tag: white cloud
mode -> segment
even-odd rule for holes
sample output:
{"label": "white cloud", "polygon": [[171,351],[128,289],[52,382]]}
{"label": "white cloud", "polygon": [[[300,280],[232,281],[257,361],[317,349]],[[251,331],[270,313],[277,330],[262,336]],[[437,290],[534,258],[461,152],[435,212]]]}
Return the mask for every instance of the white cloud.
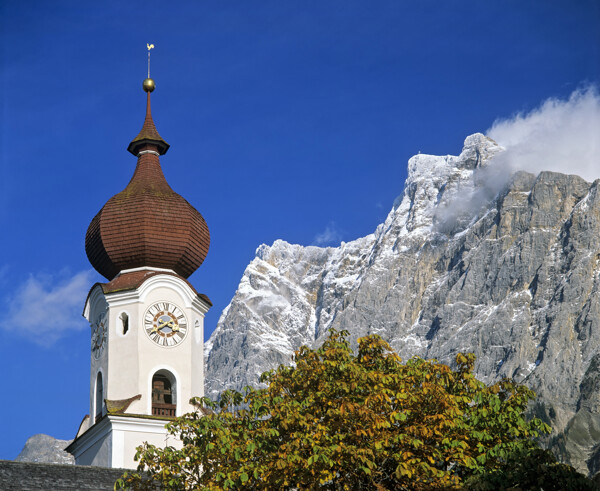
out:
{"label": "white cloud", "polygon": [[465,185],[436,210],[436,228],[443,233],[453,233],[464,228],[470,221],[506,184],[515,171],[526,171],[537,175],[540,171],[551,171],[578,175],[591,182],[600,177],[600,95],[594,86],[572,92],[567,100],[550,98],[528,113],[520,113],[510,118],[496,120],[486,134],[506,149],[495,155],[487,166],[476,171],[474,186]]}
{"label": "white cloud", "polygon": [[82,316],[83,304],[90,287],[93,275],[92,270],[87,270],[68,277],[64,275],[31,275],[21,286],[17,288],[13,296],[8,299],[8,309],[0,319],[0,328],[5,330],[20,334],[41,345],[49,345],[70,332],[84,329],[88,324]]}
{"label": "white cloud", "polygon": [[313,245],[322,246],[333,245],[337,245],[341,242],[342,238],[342,234],[337,228],[334,222],[330,222],[324,231],[316,235],[313,241]]}
{"label": "white cloud", "polygon": [[527,113],[520,113],[511,118],[496,120],[487,132],[488,136],[507,149],[506,151],[494,158],[494,166],[505,166],[509,171],[523,170],[536,174],[544,170],[578,175],[591,182],[600,177],[600,96],[595,86],[574,91],[566,101],[553,98],[548,99],[537,108]]}

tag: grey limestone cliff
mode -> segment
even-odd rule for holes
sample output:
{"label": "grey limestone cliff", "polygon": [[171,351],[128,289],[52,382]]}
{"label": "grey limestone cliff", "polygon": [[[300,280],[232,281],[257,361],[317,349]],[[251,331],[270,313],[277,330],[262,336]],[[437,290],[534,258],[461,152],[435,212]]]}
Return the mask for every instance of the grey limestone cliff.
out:
{"label": "grey limestone cliff", "polygon": [[385,222],[369,236],[331,248],[304,247],[277,240],[272,246],[261,245],[245,272],[236,293],[207,344],[207,394],[214,397],[222,390],[256,383],[261,372],[291,360],[292,351],[302,344],[319,345],[330,327],[349,330],[353,339],[373,332],[383,336],[405,359],[417,355],[450,363],[457,352],[474,352],[477,356],[476,375],[488,382],[510,376],[534,389],[539,396],[535,411],[556,429],[551,443],[562,459],[591,474],[600,470],[600,203],[599,181],[590,184],[577,176],[546,172],[536,175],[520,172],[508,177],[494,167],[494,159],[503,149],[481,134],[469,136],[459,157],[418,155],[410,159],[408,176],[403,193],[396,201]]}
{"label": "grey limestone cliff", "polygon": [[72,441],[60,440],[44,434],[37,434],[30,437],[22,450],[15,460],[18,462],[29,462],[59,464],[75,464],[74,457],[64,450]]}

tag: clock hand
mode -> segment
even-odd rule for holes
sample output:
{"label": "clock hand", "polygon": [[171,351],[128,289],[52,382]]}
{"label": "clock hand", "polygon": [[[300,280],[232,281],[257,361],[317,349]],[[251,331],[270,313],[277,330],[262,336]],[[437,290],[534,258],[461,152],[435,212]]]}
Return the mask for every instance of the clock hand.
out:
{"label": "clock hand", "polygon": [[168,322],[167,321],[163,321],[162,324],[160,320],[156,323],[158,324],[152,329],[151,334],[156,332],[166,326],[168,326]]}

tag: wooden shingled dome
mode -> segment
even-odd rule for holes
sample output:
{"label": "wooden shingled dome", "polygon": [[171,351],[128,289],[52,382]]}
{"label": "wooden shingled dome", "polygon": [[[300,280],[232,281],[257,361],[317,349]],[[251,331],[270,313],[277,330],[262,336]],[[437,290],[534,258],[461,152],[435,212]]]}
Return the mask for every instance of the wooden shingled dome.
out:
{"label": "wooden shingled dome", "polygon": [[110,281],[123,270],[142,267],[168,268],[186,279],[203,263],[209,249],[210,237],[207,225],[201,214],[182,197],[171,189],[165,178],[160,165],[159,156],[165,153],[169,146],[159,135],[155,128],[150,112],[150,94],[149,91],[146,118],[142,130],[127,149],[138,156],[137,166],[131,180],[125,189],[111,198],[93,219],[88,227],[85,244],[87,256],[93,267]]}

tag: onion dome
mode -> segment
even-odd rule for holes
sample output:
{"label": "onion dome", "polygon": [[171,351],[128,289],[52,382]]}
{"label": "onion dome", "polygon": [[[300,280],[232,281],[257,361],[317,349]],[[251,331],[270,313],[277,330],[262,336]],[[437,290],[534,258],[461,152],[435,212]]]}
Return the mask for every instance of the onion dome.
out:
{"label": "onion dome", "polygon": [[167,152],[169,146],[160,136],[152,119],[150,105],[150,94],[154,89],[154,81],[146,78],[143,89],[147,92],[147,104],[146,117],[141,131],[128,146],[128,150],[138,157],[137,165],[131,180],[125,189],[111,198],[91,221],[86,234],[85,247],[89,261],[98,272],[110,280],[125,270],[144,267],[168,269],[187,279],[203,262],[209,249],[210,237],[207,225],[201,214],[182,197],[171,189],[162,172],[159,157]]}

